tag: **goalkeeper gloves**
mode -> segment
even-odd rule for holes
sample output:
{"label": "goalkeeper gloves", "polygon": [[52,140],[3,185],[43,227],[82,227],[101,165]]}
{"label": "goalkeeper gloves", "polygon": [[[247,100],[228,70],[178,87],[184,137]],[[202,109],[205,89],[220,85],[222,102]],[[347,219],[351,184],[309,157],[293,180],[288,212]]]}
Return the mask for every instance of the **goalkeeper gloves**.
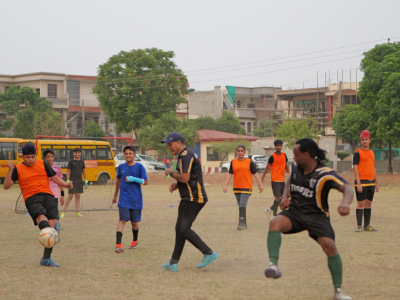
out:
{"label": "goalkeeper gloves", "polygon": [[143,179],[131,176],[126,177],[128,178],[129,182],[134,182],[139,184],[143,184],[144,182],[144,180]]}
{"label": "goalkeeper gloves", "polygon": [[85,180],[85,189],[89,188],[88,187],[88,180]]}

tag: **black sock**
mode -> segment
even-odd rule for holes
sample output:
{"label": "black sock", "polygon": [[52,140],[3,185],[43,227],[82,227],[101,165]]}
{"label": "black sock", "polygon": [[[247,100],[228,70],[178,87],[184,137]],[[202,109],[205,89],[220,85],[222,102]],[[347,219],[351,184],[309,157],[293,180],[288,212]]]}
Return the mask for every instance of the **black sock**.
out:
{"label": "black sock", "polygon": [[38,225],[39,229],[41,230],[45,228],[50,227],[50,225],[47,220],[45,220],[41,221]]}
{"label": "black sock", "polygon": [[357,226],[359,227],[363,226],[362,225],[363,209],[356,209],[356,210]]}
{"label": "black sock", "polygon": [[138,237],[138,233],[139,229],[135,230],[136,229],[132,229],[133,235],[133,241],[137,241]]}
{"label": "black sock", "polygon": [[116,244],[121,244],[122,237],[122,233],[121,231],[117,231],[116,234]]}
{"label": "black sock", "polygon": [[52,256],[51,255],[53,248],[44,248],[44,252],[43,259],[48,259]]}
{"label": "black sock", "polygon": [[371,208],[364,208],[364,227],[366,227],[370,225],[371,212]]}
{"label": "black sock", "polygon": [[277,214],[278,209],[280,201],[278,201],[274,200],[274,202],[271,208],[273,211],[273,216],[276,216]]}

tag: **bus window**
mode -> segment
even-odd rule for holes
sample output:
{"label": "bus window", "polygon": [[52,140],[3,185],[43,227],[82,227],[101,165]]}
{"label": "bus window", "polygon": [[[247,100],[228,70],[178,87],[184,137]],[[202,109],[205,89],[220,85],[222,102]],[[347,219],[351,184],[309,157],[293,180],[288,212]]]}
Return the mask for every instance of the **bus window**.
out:
{"label": "bus window", "polygon": [[96,150],[94,149],[82,149],[82,156],[81,156],[83,160],[95,160],[96,158]]}
{"label": "bus window", "polygon": [[97,159],[102,160],[112,160],[112,155],[109,146],[98,146],[97,153]]}
{"label": "bus window", "polygon": [[0,152],[0,160],[11,160],[16,159],[15,153],[15,149],[14,144],[16,143],[8,142],[3,142],[1,143]]}

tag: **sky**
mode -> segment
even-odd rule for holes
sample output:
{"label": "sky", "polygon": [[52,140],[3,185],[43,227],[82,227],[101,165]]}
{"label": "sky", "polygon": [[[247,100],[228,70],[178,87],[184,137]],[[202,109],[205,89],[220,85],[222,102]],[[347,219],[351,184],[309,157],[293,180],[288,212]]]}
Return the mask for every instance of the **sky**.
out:
{"label": "sky", "polygon": [[0,74],[13,75],[36,72],[50,72],[80,75],[96,75],[99,66],[107,61],[109,57],[123,51],[155,47],[163,50],[174,51],[176,65],[188,76],[190,87],[196,90],[212,90],[216,86],[230,85],[247,87],[272,86],[288,89],[316,87],[318,74],[318,87],[330,83],[336,83],[338,76],[345,81],[350,81],[350,69],[352,82],[361,80],[362,74],[359,69],[362,53],[387,40],[400,41],[400,1],[391,0],[283,1],[255,0],[238,1],[206,0],[199,1],[181,0],[154,0],[140,1],[132,0],[96,1],[80,0],[58,1],[36,0],[2,1],[0,53]]}

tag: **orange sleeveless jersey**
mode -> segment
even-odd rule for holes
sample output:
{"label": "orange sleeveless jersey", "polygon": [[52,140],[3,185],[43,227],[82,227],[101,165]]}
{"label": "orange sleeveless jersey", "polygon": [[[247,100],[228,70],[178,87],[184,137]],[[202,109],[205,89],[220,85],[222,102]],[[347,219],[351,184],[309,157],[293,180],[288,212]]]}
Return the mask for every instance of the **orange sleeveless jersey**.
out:
{"label": "orange sleeveless jersey", "polygon": [[45,193],[50,194],[54,196],[50,189],[49,184],[49,179],[46,172],[44,165],[43,160],[39,160],[37,159],[33,166],[29,167],[21,163],[17,164],[16,168],[18,173],[18,182],[25,202],[27,198],[28,198],[36,194],[41,193]]}
{"label": "orange sleeveless jersey", "polygon": [[234,193],[251,193],[253,184],[252,174],[250,168],[251,159],[247,158],[242,161],[239,161],[236,157],[232,162],[232,170],[234,175],[234,179],[233,186]]}
{"label": "orange sleeveless jersey", "polygon": [[273,162],[270,166],[271,176],[271,181],[276,182],[283,182],[284,180],[285,173],[286,167],[286,154],[282,152],[281,151],[281,155],[277,155],[276,153],[271,154],[274,158]]}
{"label": "orange sleeveless jersey", "polygon": [[361,180],[374,180],[375,178],[375,160],[374,153],[372,150],[368,150],[368,151],[361,149],[356,150],[358,151],[360,157],[358,167],[358,171],[360,179]]}

